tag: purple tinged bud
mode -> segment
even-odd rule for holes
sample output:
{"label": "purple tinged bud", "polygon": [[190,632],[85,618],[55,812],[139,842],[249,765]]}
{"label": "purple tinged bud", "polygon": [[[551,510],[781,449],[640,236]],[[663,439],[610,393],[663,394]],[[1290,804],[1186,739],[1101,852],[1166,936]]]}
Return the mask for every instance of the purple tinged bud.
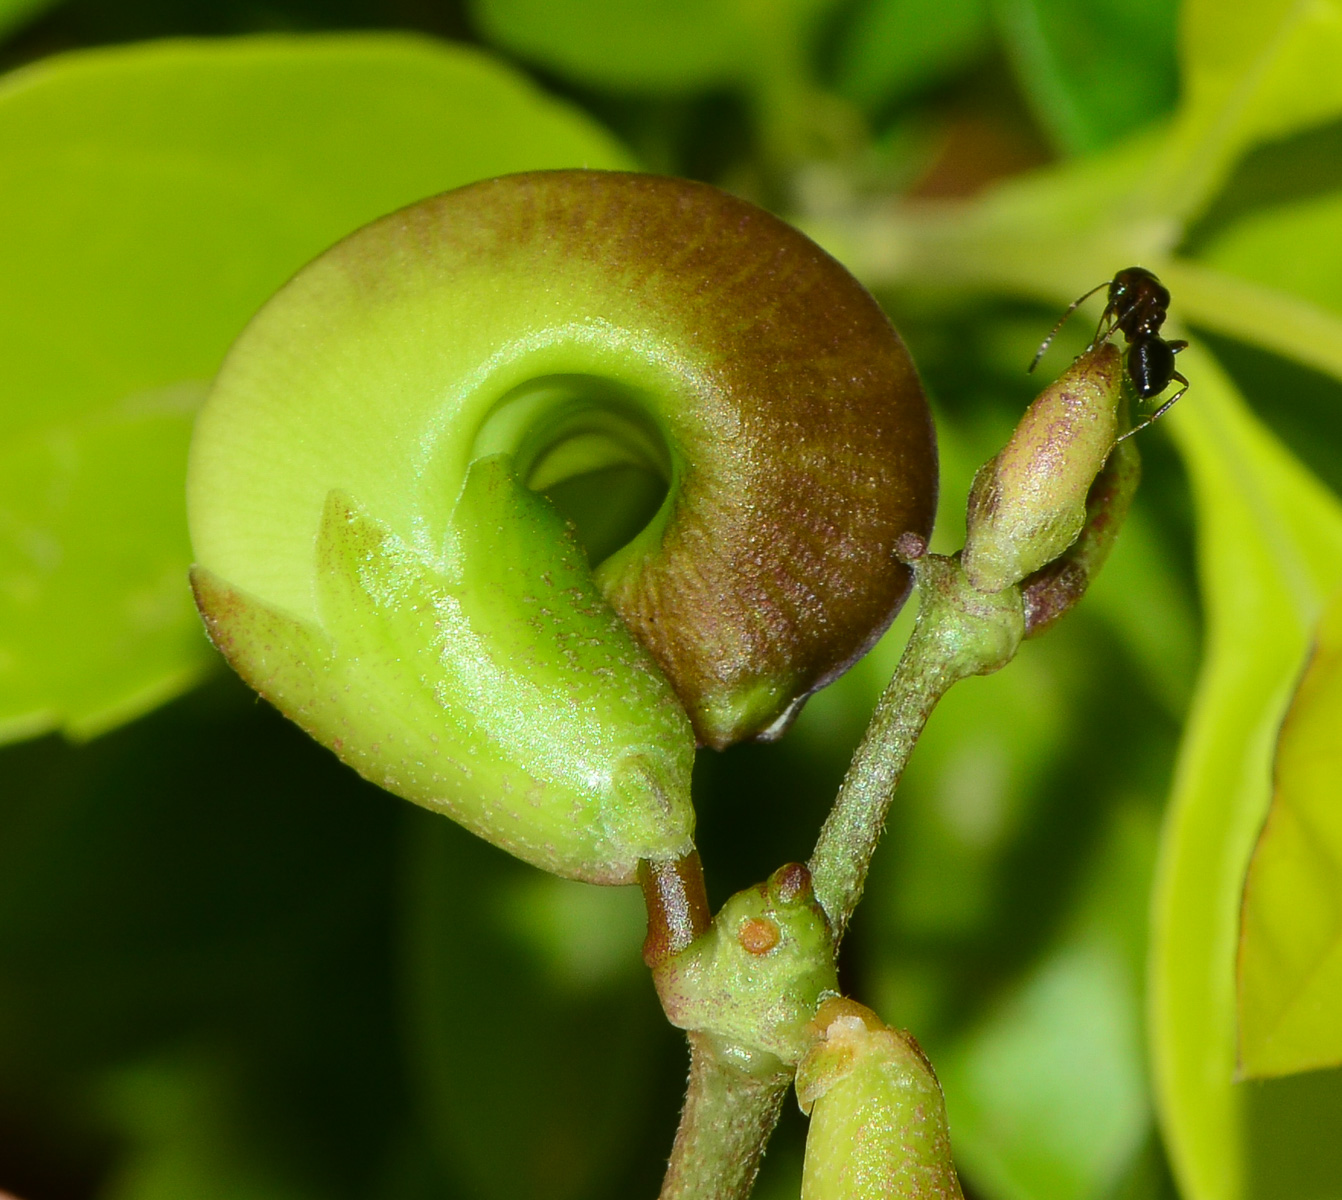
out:
{"label": "purple tinged bud", "polygon": [[1078,537],[1087,523],[1087,498],[1116,441],[1123,375],[1122,360],[1117,348],[1107,342],[1082,356],[1033,402],[1003,450],[976,474],[969,500],[966,545],[961,559],[964,570],[975,589],[990,593],[1001,591],[1057,559]]}
{"label": "purple tinged bud", "polygon": [[1058,558],[1022,581],[1020,589],[1023,600],[1026,638],[1034,638],[1047,631],[1078,603],[1108,557],[1132,503],[1141,474],[1140,458],[1135,442],[1127,439],[1117,445],[1091,488],[1088,499],[1086,524],[1077,540]]}

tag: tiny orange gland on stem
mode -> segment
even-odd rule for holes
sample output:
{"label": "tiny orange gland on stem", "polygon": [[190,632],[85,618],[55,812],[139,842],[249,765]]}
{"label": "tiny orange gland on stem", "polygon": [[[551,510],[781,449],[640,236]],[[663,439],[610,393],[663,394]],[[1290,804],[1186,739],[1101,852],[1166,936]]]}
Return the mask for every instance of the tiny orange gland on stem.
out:
{"label": "tiny orange gland on stem", "polygon": [[753,955],[762,955],[767,953],[780,943],[781,933],[776,923],[766,918],[746,918],[738,928],[737,937],[743,949]]}

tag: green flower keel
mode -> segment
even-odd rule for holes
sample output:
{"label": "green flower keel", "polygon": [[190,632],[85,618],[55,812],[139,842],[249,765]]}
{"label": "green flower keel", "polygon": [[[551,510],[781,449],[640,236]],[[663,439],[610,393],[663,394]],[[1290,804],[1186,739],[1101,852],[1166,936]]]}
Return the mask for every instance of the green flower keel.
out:
{"label": "green flower keel", "polygon": [[689,724],[664,677],[597,591],[580,550],[551,506],[516,482],[507,461],[496,455],[472,467],[452,520],[452,554],[439,570],[339,493],[329,494],[317,544],[315,577],[320,627],[282,613],[198,567],[193,580],[213,640],[244,679],[367,778],[395,793],[446,814],[496,845],[550,872],[596,883],[632,883],[640,859],[677,859],[692,848],[693,813],[688,794],[694,746]]}
{"label": "green flower keel", "polygon": [[[704,184],[611,172],[557,170],[484,181],[419,203],[363,228],[306,267],[261,310],[235,345],[196,424],[188,486],[197,598],[215,642],[249,682],[370,780],[453,818],[522,858],[559,874],[600,883],[633,882],[641,859],[666,868],[693,853],[689,777],[695,739],[716,746],[781,732],[806,695],[838,673],[879,635],[907,595],[910,571],[892,552],[901,537],[927,537],[935,500],[935,447],[926,405],[909,357],[879,306],[841,267],[801,235],[765,212]],[[576,479],[616,467],[662,478],[666,493],[651,520],[590,564],[548,497]]]}

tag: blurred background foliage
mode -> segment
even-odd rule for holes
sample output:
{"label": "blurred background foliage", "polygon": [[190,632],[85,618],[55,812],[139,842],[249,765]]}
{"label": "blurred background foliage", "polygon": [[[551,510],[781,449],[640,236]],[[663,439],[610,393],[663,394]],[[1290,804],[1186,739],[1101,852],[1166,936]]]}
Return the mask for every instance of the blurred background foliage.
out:
{"label": "blurred background foliage", "polygon": [[[815,224],[876,288],[912,348],[937,409],[944,477],[937,549],[959,547],[967,485],[1033,395],[1024,367],[1064,301],[1130,263],[1080,255],[1074,276],[1005,287],[989,228],[983,279],[880,250],[889,197],[955,214],[1004,179],[1063,180],[1022,260],[1050,261],[1092,201],[1180,178],[1175,237],[1193,332],[1189,397],[1142,443],[1146,476],[1116,554],[1081,609],[999,675],[962,684],[938,710],[914,758],[842,962],[845,988],[919,1036],[942,1074],[966,1193],[976,1200],[1325,1200],[1342,1195],[1342,1082],[1334,1069],[1268,1082],[1233,1083],[1233,948],[1223,937],[1266,800],[1269,748],[1319,600],[1339,579],[1342,387],[1326,314],[1342,314],[1342,17],[1335,2],[1177,5],[1171,0],[0,0],[0,369],[0,741],[0,944],[0,1187],[26,1200],[585,1200],[655,1194],[680,1099],[685,1055],[641,968],[638,894],[553,881],[361,782],[224,674],[203,640],[185,589],[181,462],[194,404],[246,316],[303,261],[362,222],[417,197],[486,175],[548,165],[636,166],[709,180]],[[803,859],[912,620],[907,612],[869,657],[811,704],[784,742],[701,755],[694,782],[713,903],[791,859]],[[1266,30],[1304,57],[1284,60],[1298,91],[1258,118],[1235,73]],[[805,1122],[789,1108],[764,1166],[763,1200],[797,1196]],[[1152,130],[1192,146],[1231,94],[1247,132],[1220,155],[1187,152],[1162,175]],[[558,499],[590,531],[608,510],[606,481]],[[1194,266],[1275,292],[1216,291]],[[1088,335],[1079,319],[1049,361],[1064,362]],[[441,42],[345,36],[370,29],[427,35]]]}

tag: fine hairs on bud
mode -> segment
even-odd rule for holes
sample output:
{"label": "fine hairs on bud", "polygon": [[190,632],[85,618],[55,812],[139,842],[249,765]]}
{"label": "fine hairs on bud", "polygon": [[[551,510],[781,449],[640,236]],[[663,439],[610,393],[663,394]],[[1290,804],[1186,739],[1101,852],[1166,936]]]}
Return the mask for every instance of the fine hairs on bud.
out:
{"label": "fine hairs on bud", "polygon": [[994,594],[1022,580],[1061,555],[1078,537],[1087,521],[1087,496],[1116,441],[1123,375],[1122,360],[1118,349],[1106,342],[1083,355],[1033,402],[1002,451],[977,472],[969,498],[966,542],[961,566],[976,589]]}

